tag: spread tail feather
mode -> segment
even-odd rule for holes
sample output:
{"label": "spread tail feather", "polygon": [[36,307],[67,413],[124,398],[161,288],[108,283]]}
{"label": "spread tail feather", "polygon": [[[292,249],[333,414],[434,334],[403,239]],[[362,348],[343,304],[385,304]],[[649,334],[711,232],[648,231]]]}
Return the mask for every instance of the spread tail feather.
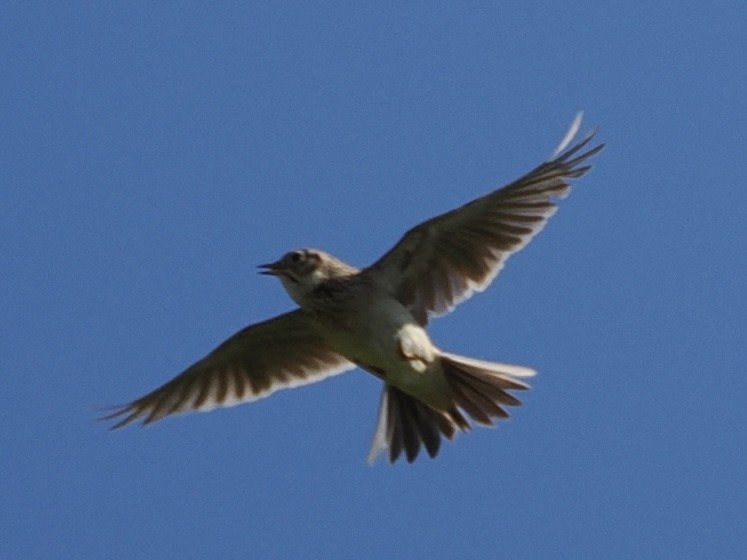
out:
{"label": "spread tail feather", "polygon": [[468,432],[472,427],[467,417],[476,423],[488,426],[509,416],[504,407],[521,405],[520,401],[507,391],[514,390],[527,390],[529,386],[515,378],[535,376],[534,370],[521,366],[483,361],[442,352],[440,356],[445,377],[452,392],[452,406],[446,410],[437,410],[390,384],[385,384],[382,394],[377,424],[368,459],[371,464],[381,452],[387,451],[389,462],[394,463],[404,451],[407,462],[413,462],[418,455],[422,444],[431,458],[435,457],[439,452],[442,435],[451,440],[459,432]]}

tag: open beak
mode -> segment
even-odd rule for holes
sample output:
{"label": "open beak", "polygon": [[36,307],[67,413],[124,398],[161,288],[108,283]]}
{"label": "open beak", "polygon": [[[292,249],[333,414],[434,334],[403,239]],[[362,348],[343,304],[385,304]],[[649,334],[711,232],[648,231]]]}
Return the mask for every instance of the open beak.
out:
{"label": "open beak", "polygon": [[258,273],[265,275],[278,276],[282,274],[282,269],[279,261],[276,262],[258,265],[260,272]]}

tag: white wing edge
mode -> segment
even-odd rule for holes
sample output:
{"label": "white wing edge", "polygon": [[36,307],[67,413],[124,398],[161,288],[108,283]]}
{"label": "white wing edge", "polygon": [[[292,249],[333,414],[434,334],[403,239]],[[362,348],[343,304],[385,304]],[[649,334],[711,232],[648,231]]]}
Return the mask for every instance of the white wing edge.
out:
{"label": "white wing edge", "polygon": [[568,130],[558,146],[554,150],[550,159],[554,159],[566,149],[578,133],[582,124],[584,112],[583,111],[579,111],[574,118]]}
{"label": "white wing edge", "polygon": [[218,388],[217,384],[213,384],[205,401],[199,408],[189,409],[180,412],[188,412],[192,411],[207,412],[219,408],[227,408],[250,402],[254,402],[268,397],[280,390],[295,388],[319,382],[331,377],[338,375],[355,368],[355,364],[348,362],[331,368],[323,373],[312,373],[307,377],[291,377],[287,379],[278,379],[266,389],[258,393],[249,393],[240,398],[235,397],[237,391],[232,376],[228,376],[229,384],[227,394],[223,402],[216,402]]}

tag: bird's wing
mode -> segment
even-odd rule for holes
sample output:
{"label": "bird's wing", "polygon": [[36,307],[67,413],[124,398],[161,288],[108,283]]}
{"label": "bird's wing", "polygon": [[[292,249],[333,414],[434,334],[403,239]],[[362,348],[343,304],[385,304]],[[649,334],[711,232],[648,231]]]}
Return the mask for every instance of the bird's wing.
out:
{"label": "bird's wing", "polygon": [[425,325],[430,315],[443,315],[475,293],[486,289],[511,255],[525,246],[543,227],[556,210],[556,201],[571,192],[568,180],[580,177],[591,168],[584,162],[603,149],[604,145],[589,147],[594,131],[573,146],[568,147],[578,132],[581,118],[579,114],[551,159],[514,182],[456,209],[433,218],[409,230],[391,250],[363,272],[385,287]]}
{"label": "bird's wing", "polygon": [[354,368],[353,364],[332,350],[313,329],[308,315],[299,309],[248,327],[238,332],[205,357],[156,390],[126,405],[119,407],[103,419],[120,419],[111,429],[119,428],[141,419],[145,425],[157,421],[171,414],[193,410],[205,411],[221,406],[229,406],[266,397],[277,390],[309,384]]}

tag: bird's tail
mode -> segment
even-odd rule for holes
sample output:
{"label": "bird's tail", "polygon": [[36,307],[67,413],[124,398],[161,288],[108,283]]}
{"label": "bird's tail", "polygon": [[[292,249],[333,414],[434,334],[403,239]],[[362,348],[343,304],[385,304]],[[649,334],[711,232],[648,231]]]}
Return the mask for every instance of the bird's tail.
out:
{"label": "bird's tail", "polygon": [[459,431],[466,432],[472,428],[468,418],[476,423],[488,426],[493,425],[495,421],[509,417],[504,407],[521,405],[520,401],[508,392],[512,390],[527,390],[529,386],[516,378],[535,376],[535,370],[521,366],[489,362],[442,352],[439,357],[447,382],[452,394],[452,406],[446,410],[437,410],[390,384],[385,384],[382,394],[377,425],[368,459],[371,464],[381,452],[388,450],[389,461],[394,463],[404,450],[408,463],[414,461],[423,445],[431,458],[438,454],[442,435],[451,440]]}

